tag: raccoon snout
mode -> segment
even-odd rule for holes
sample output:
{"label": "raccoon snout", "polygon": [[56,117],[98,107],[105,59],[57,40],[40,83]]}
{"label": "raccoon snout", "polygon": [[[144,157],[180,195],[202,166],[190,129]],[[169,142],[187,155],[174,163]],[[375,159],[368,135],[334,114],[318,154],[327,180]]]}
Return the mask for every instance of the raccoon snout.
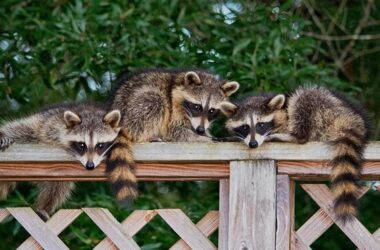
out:
{"label": "raccoon snout", "polygon": [[252,148],[257,148],[258,146],[258,142],[255,140],[251,140],[249,143],[249,147]]}
{"label": "raccoon snout", "polygon": [[204,126],[201,125],[196,128],[196,132],[201,135],[205,134],[205,130]]}
{"label": "raccoon snout", "polygon": [[86,169],[89,170],[94,170],[95,169],[95,165],[92,161],[88,161],[86,164]]}

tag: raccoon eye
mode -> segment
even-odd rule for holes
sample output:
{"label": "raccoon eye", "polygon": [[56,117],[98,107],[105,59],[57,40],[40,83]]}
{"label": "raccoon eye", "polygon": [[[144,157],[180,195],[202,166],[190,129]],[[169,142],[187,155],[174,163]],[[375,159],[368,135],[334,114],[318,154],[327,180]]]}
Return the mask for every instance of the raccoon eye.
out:
{"label": "raccoon eye", "polygon": [[194,107],[195,110],[200,111],[202,107],[200,106],[202,105],[195,104]]}
{"label": "raccoon eye", "polygon": [[86,148],[86,144],[82,142],[78,143],[78,145],[81,149],[85,149]]}
{"label": "raccoon eye", "polygon": [[212,108],[210,110],[209,108],[209,113],[212,114],[216,111],[214,110],[216,109]]}
{"label": "raccoon eye", "polygon": [[98,143],[96,146],[97,148],[102,149],[104,146],[104,144],[102,143]]}

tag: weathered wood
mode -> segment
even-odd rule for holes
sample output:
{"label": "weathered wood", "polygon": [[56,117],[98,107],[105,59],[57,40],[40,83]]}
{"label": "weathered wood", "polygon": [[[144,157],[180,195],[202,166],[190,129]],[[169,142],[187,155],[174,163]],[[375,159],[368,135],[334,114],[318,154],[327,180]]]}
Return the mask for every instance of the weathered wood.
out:
{"label": "weathered wood", "polygon": [[[319,209],[316,213],[305,222],[297,231],[297,235],[301,238],[303,242],[309,246],[316,240],[329,228],[335,223],[323,209]],[[360,198],[371,188],[367,187],[363,187],[360,192],[359,197]]]}
{"label": "weathered wood", "polygon": [[271,250],[275,249],[276,205],[276,169],[274,161],[270,160],[260,160],[256,161],[235,161],[231,162],[230,191],[230,200],[229,234],[229,249],[252,249]]}
{"label": "weathered wood", "polygon": [[219,219],[218,240],[218,249],[221,250],[227,250],[228,248],[228,232],[229,224],[228,226],[229,220],[229,187],[230,183],[228,179],[226,180],[220,180],[219,183]]}
{"label": "weathered wood", "polygon": [[291,199],[290,180],[289,176],[285,175],[278,175],[277,178],[276,193],[277,207],[276,216],[277,220],[276,237],[276,250],[286,250],[290,249],[291,227],[291,203],[290,205]]}
{"label": "weathered wood", "polygon": [[[325,180],[329,179],[329,175],[331,171],[331,166],[329,166],[328,161],[278,161],[277,164],[278,170],[278,174],[283,174],[291,176],[293,179],[306,180]],[[380,161],[375,162],[373,161],[368,161],[363,164],[362,179],[379,180],[380,178]]]}
{"label": "weathered wood", "polygon": [[311,250],[311,248],[305,244],[302,240],[297,234],[296,232],[292,231],[291,234],[291,250]]}
{"label": "weathered wood", "polygon": [[[209,236],[214,232],[215,232],[218,227],[219,221],[219,212],[217,211],[209,211],[196,225],[196,226],[204,235],[208,237]],[[171,250],[191,250],[191,248],[186,244],[184,240],[180,239],[182,240],[177,241],[170,249]]]}
{"label": "weathered wood", "polygon": [[[326,143],[308,143],[303,145],[287,143],[266,143],[256,149],[250,149],[242,143],[208,143],[178,142],[176,143],[150,143],[134,144],[134,154],[136,161],[141,162],[174,161],[180,161],[184,162],[189,161],[193,162],[198,161],[224,161],[243,160],[262,159],[285,160],[329,160],[333,154]],[[35,161],[39,162],[48,161],[72,162],[74,159],[62,150],[54,148],[50,146],[34,144],[14,144],[6,151],[0,153],[0,162],[30,162]],[[368,160],[380,160],[380,142],[370,142],[363,156]]]}
{"label": "weathered wood", "polygon": [[[149,222],[158,214],[155,210],[135,210],[132,214],[127,217],[121,224],[126,233],[132,237],[138,232]],[[110,238],[107,237],[99,243],[94,249],[94,250],[111,249],[117,249],[117,247],[115,246]]]}
{"label": "weathered wood", "polygon": [[[87,171],[80,163],[68,162],[61,163],[53,162],[30,162],[26,163],[18,162],[0,162],[0,180],[5,181],[43,181],[47,180],[82,181],[107,181],[104,164],[102,164],[93,171]],[[164,163],[138,163],[136,176],[142,181],[180,181],[203,180],[216,180],[229,178],[230,170],[229,164],[224,162],[202,163]],[[316,161],[277,161],[276,164],[278,168],[278,174],[283,175],[289,175],[292,179],[307,180],[328,180],[331,169],[326,162]],[[380,179],[380,161],[378,162],[365,162],[363,169],[362,178],[373,180]]]}
{"label": "weathered wood", "polygon": [[205,236],[194,224],[180,209],[159,209],[161,210],[156,210],[162,218],[192,249],[216,249],[212,242],[207,238]]}
{"label": "weathered wood", "polygon": [[[82,212],[82,210],[78,209],[62,209],[57,212],[46,222],[46,226],[55,234],[58,235],[74,221]],[[41,249],[43,249],[39,243],[32,237],[30,237],[20,245],[17,249],[20,250]]]}
{"label": "weathered wood", "polygon": [[119,249],[140,249],[139,247],[129,234],[128,235],[117,220],[113,216],[108,210],[100,208],[84,208],[82,209],[90,218],[107,236]]}
{"label": "weathered wood", "polygon": [[[0,179],[4,181],[11,181],[15,180],[20,181],[41,181],[45,180],[84,181],[106,181],[107,177],[105,171],[104,163],[94,170],[90,171],[85,170],[83,166],[79,163],[58,163],[50,162],[6,163],[0,163]],[[215,180],[227,178],[229,177],[229,167],[228,163],[182,164],[174,163],[146,164],[138,164],[136,174],[140,180],[155,180],[177,181],[180,180]]]}
{"label": "weathered wood", "polygon": [[336,216],[333,212],[333,198],[331,193],[326,185],[322,184],[303,184],[302,187],[311,197],[328,215],[334,222],[350,239],[359,249],[380,249],[380,245],[363,225],[355,218],[345,223],[341,221],[337,220]]}
{"label": "weathered wood", "polygon": [[31,208],[6,208],[11,214],[22,226],[39,244],[42,248],[47,249],[69,249],[57,236],[38,216]]}

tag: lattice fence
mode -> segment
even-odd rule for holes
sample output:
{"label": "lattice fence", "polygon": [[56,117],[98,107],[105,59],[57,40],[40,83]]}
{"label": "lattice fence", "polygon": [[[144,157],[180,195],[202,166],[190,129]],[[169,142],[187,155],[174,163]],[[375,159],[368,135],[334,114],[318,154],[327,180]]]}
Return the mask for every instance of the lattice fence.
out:
{"label": "lattice fence", "polygon": [[181,239],[174,244],[170,249],[172,250],[187,249],[216,249],[215,245],[207,238],[218,229],[219,221],[219,215],[218,211],[209,211],[196,225],[179,209],[136,210],[121,223],[117,221],[114,217],[107,209],[99,208],[65,209],[58,210],[45,224],[32,209],[27,208],[8,208],[0,209],[0,223],[10,216],[16,219],[21,225],[31,236],[18,247],[18,249],[69,249],[58,236],[63,231],[71,224],[83,213],[89,217],[106,236],[94,249],[140,249],[136,242],[131,238],[137,233],[156,216],[160,216],[178,235]]}

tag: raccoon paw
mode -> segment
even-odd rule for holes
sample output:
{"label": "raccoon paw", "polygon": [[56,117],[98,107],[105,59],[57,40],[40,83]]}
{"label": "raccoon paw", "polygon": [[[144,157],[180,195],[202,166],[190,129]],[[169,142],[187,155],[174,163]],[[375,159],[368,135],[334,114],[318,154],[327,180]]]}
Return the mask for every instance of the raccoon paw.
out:
{"label": "raccoon paw", "polygon": [[1,137],[0,140],[0,149],[1,151],[5,151],[10,145],[14,143],[14,139],[7,137]]}
{"label": "raccoon paw", "polygon": [[37,215],[45,222],[49,220],[50,218],[49,214],[44,210],[40,210],[36,211]]}
{"label": "raccoon paw", "polygon": [[150,139],[149,142],[166,142],[168,141],[164,139],[159,137],[154,137]]}

